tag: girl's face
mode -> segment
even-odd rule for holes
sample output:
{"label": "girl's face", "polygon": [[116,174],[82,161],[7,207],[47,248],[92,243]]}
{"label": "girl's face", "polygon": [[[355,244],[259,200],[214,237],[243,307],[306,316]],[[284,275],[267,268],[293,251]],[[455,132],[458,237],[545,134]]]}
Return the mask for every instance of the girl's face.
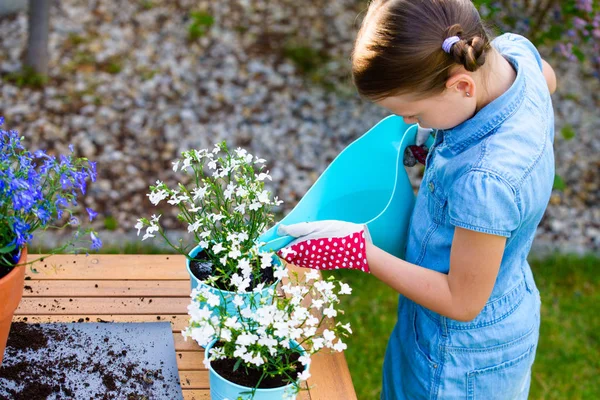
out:
{"label": "girl's face", "polygon": [[405,94],[387,97],[375,103],[379,105],[396,115],[403,117],[405,123],[410,124],[418,123],[422,128],[443,129],[451,129],[475,115],[476,107],[475,95],[467,97],[465,90],[456,90],[454,86],[445,90],[441,94],[424,98],[418,98],[409,94]]}

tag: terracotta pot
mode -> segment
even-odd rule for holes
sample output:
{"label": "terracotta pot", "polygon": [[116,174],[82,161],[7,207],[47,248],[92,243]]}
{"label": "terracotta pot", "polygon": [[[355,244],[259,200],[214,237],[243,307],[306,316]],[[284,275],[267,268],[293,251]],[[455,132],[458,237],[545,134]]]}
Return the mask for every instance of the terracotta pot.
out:
{"label": "terracotta pot", "polygon": [[[24,285],[25,270],[26,266],[14,267],[11,272],[0,280],[0,366],[2,362],[14,312],[21,301]],[[25,246],[22,250],[18,264],[26,263],[27,258],[27,249]]]}

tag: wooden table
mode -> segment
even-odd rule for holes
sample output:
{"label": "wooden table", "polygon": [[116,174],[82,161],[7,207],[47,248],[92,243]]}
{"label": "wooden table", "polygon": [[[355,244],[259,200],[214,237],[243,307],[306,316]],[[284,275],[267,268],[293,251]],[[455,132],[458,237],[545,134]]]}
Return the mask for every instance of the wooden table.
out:
{"label": "wooden table", "polygon": [[[192,340],[184,341],[180,332],[188,323],[187,306],[190,302],[190,279],[185,267],[185,257],[177,255],[59,255],[34,264],[37,274],[27,269],[23,298],[13,320],[31,323],[64,322],[146,322],[167,321],[171,323],[181,384],[185,400],[210,399],[208,371],[203,366],[204,351]],[[312,377],[307,381],[309,390],[300,392],[297,400],[355,400],[356,396],[345,358],[343,353],[330,353],[326,350],[313,356],[310,370]],[[36,255],[30,254],[27,259],[33,260]]]}

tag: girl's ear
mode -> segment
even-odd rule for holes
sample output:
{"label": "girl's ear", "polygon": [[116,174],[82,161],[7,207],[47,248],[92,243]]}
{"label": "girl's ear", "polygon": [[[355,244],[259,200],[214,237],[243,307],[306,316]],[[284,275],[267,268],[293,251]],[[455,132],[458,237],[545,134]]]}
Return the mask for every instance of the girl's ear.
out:
{"label": "girl's ear", "polygon": [[463,73],[459,73],[452,76],[447,80],[446,85],[446,89],[453,89],[459,92],[462,96],[471,97],[475,97],[475,82],[473,78],[469,74]]}

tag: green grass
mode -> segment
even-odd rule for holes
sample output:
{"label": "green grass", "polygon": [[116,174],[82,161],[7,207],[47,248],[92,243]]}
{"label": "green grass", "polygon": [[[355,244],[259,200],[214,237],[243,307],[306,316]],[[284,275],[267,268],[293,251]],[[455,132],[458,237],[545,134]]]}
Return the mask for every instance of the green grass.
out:
{"label": "green grass", "polygon": [[[598,271],[600,259],[593,256],[580,257],[564,255],[556,255],[543,260],[531,260],[531,265],[542,299],[542,319],[539,345],[533,369],[532,384],[529,399],[600,399],[600,386],[597,381],[600,374],[600,275]],[[369,400],[378,398],[381,384],[381,369],[388,338],[396,321],[397,294],[375,278],[353,271],[334,271],[325,274],[332,274],[350,284],[353,289],[352,295],[343,298],[341,307],[347,314],[339,319],[352,323],[354,334],[347,340],[348,348],[345,353],[359,400]]]}

